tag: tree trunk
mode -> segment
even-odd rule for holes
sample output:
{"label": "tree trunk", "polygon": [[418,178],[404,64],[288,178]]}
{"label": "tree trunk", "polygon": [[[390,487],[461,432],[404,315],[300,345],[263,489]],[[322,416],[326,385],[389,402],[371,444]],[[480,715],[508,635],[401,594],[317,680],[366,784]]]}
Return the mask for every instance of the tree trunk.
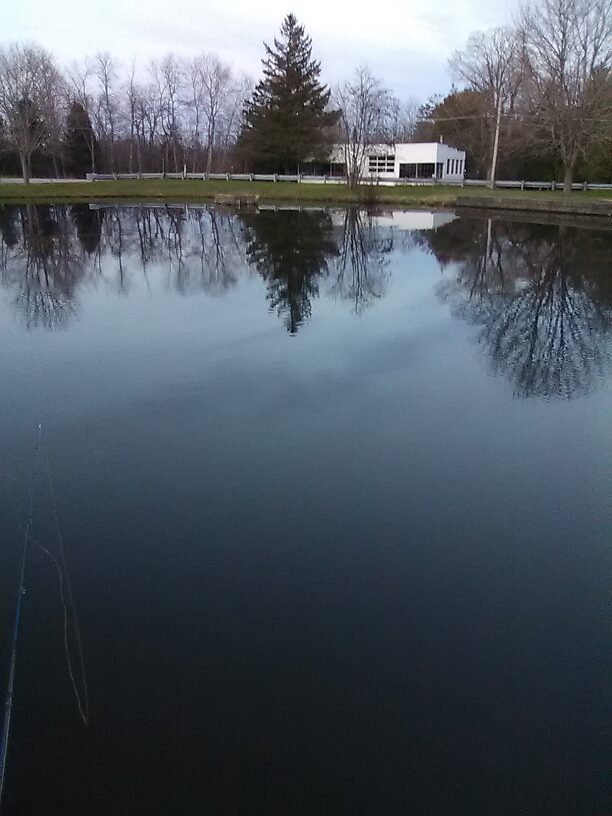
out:
{"label": "tree trunk", "polygon": [[565,165],[564,180],[564,195],[570,195],[572,190],[572,185],[574,174],[574,168],[575,162],[573,159],[569,164]]}
{"label": "tree trunk", "polygon": [[22,175],[24,183],[28,184],[30,180],[29,166],[26,154],[24,153],[20,153],[20,159],[22,171]]}

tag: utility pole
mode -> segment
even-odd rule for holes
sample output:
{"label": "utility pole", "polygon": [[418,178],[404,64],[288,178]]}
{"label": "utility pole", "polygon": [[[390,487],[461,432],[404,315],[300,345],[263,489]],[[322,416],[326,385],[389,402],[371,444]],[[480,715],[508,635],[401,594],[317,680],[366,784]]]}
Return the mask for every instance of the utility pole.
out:
{"label": "utility pole", "polygon": [[498,96],[496,114],[496,121],[494,141],[490,172],[490,184],[491,188],[494,188],[495,184],[498,149],[500,129],[502,104],[502,95],[500,90],[498,90]]}

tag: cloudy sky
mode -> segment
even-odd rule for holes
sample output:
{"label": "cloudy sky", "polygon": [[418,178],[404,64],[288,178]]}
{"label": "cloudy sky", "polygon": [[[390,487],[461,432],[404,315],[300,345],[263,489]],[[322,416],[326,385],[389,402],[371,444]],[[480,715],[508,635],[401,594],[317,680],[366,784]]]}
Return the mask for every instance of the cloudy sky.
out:
{"label": "cloudy sky", "polygon": [[63,64],[106,49],[127,63],[133,58],[143,65],[151,58],[171,50],[186,57],[203,50],[213,51],[256,78],[259,72],[263,40],[271,41],[286,13],[293,11],[312,37],[315,54],[321,61],[325,80],[332,84],[349,74],[356,65],[365,64],[402,98],[413,97],[421,101],[432,93],[445,91],[452,82],[446,68],[447,58],[454,49],[461,47],[471,32],[507,22],[512,5],[482,0],[440,0],[426,4],[420,0],[388,0],[383,4],[326,0],[231,0],[224,2],[205,0],[109,0],[90,4],[73,0],[1,0],[0,5],[0,41],[35,40],[54,52]]}

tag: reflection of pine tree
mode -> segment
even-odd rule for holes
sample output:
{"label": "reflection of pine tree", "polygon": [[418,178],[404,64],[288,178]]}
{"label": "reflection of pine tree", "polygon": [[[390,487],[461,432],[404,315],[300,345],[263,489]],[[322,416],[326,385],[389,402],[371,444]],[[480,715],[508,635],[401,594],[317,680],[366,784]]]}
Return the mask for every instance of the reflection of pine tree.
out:
{"label": "reflection of pine tree", "polygon": [[77,204],[71,206],[71,213],[77,232],[77,236],[83,249],[88,255],[92,255],[98,251],[100,244],[104,211],[100,209],[92,209],[86,204]]}
{"label": "reflection of pine tree", "polygon": [[335,266],[336,277],[331,292],[342,298],[352,301],[354,313],[359,314],[375,300],[384,295],[388,274],[389,254],[392,250],[394,242],[391,228],[382,229],[376,225],[375,219],[362,211],[355,208],[345,210],[338,259]]}
{"label": "reflection of pine tree", "polygon": [[285,317],[286,327],[290,334],[296,334],[300,327],[311,315],[311,300],[318,296],[319,279],[328,270],[328,259],[337,254],[337,247],[333,237],[331,219],[326,212],[312,211],[283,210],[278,212],[262,211],[255,215],[242,215],[246,227],[247,247],[247,258],[267,282],[269,299],[272,308]]}
{"label": "reflection of pine tree", "polygon": [[[573,227],[511,224],[501,225],[485,221],[471,249],[464,255],[455,278],[446,284],[442,294],[452,305],[453,313],[481,327],[479,341],[490,354],[494,370],[510,377],[519,396],[566,397],[587,393],[604,370],[609,358],[608,342],[612,325],[612,299],[607,270],[612,252],[612,234]],[[439,230],[430,243],[439,241]]]}
{"label": "reflection of pine tree", "polygon": [[17,208],[11,205],[4,205],[0,204],[0,240],[4,245],[10,249],[18,243],[17,222]]}

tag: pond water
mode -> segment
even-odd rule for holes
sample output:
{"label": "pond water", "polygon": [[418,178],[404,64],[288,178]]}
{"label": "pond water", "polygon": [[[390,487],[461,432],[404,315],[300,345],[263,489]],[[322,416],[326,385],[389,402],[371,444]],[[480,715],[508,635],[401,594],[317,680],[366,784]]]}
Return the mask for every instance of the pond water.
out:
{"label": "pond water", "polygon": [[[2,702],[6,685],[29,483],[33,504],[4,801],[6,814],[112,814],[347,814],[602,816],[611,811],[607,783],[611,691],[609,649],[611,407],[612,231],[608,224],[539,223],[443,213],[297,209],[227,211],[210,207],[79,207],[0,207],[0,646]],[[44,430],[35,479],[31,481],[39,422]]]}

